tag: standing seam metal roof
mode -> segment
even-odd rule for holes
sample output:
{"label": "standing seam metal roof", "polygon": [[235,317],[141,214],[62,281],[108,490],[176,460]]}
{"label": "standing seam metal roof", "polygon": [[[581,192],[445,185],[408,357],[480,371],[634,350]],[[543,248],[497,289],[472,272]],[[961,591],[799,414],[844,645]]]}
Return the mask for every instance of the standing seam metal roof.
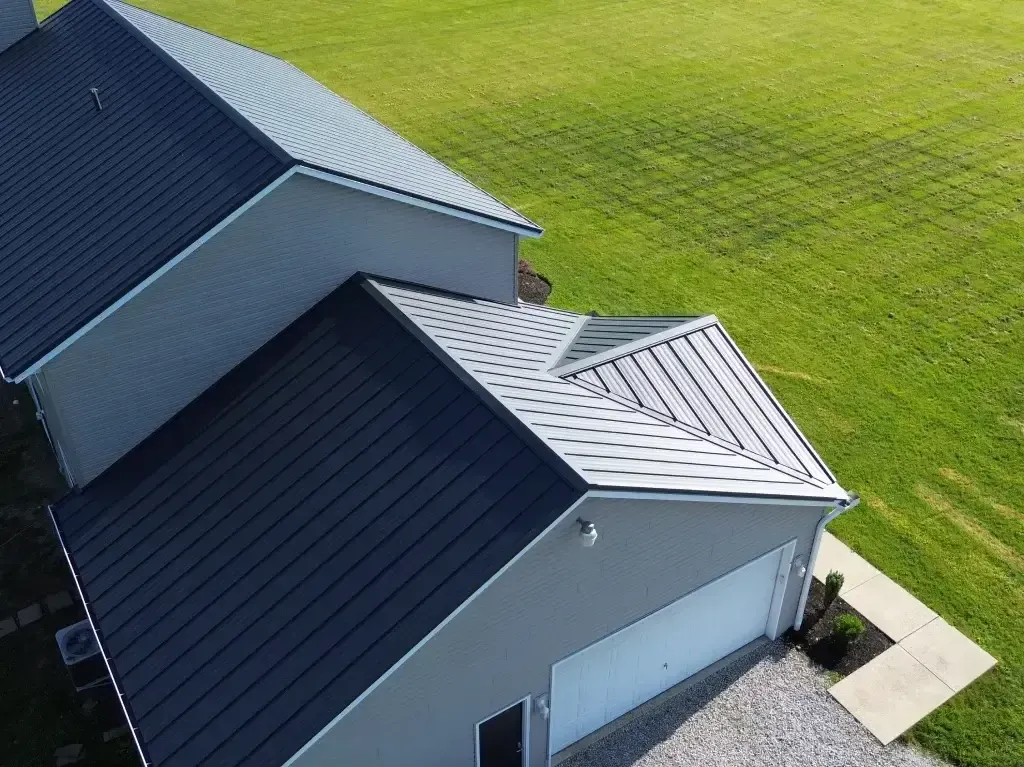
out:
{"label": "standing seam metal roof", "polygon": [[275,57],[115,0],[96,0],[105,3],[166,52],[297,161],[336,174],[513,225],[538,234],[542,230],[536,224],[499,201],[289,63]]}
{"label": "standing seam metal roof", "polygon": [[203,765],[281,765],[582,495],[547,455],[486,405],[353,279],[245,361],[95,481],[53,508],[54,518],[149,763],[169,767]]}
{"label": "standing seam metal roof", "polygon": [[[374,278],[371,283],[405,315],[553,449],[593,487],[655,491],[662,490],[821,500],[825,503],[847,497],[822,464],[794,467],[761,449],[755,439],[726,439],[692,422],[674,418],[653,407],[581,378],[560,377],[554,369],[579,329],[581,317],[573,313],[522,303],[514,307]],[[741,374],[748,388],[729,388],[738,401],[734,406],[753,419],[750,430],[781,429],[783,420],[792,427],[785,440],[803,459],[814,453],[784,414],[754,420],[753,413],[765,403],[750,381],[763,387],[763,396],[775,400],[736,349],[731,364],[745,367],[726,371],[719,365],[704,372],[709,392],[721,385],[714,379]],[[672,333],[670,329],[592,356],[596,364]],[[763,436],[768,441],[782,439],[776,434]],[[659,392],[665,384],[659,381],[653,387]],[[704,322],[718,326],[713,317]]]}
{"label": "standing seam metal roof", "polygon": [[[0,55],[0,366],[7,377],[16,377],[284,172],[284,165],[132,35],[122,24],[90,0],[73,0]],[[103,109],[98,109],[90,89],[96,87]]]}

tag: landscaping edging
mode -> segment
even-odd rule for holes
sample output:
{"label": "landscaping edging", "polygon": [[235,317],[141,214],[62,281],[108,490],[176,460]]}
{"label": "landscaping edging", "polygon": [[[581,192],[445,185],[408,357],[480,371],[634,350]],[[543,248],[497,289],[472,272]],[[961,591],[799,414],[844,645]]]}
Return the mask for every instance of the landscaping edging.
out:
{"label": "landscaping edging", "polygon": [[[890,638],[863,615],[839,597],[826,609],[824,603],[824,585],[818,581],[813,580],[808,599],[804,627],[798,632],[789,631],[785,637],[789,643],[804,652],[817,665],[845,676],[851,674],[895,644]],[[865,624],[864,634],[843,652],[831,640],[832,625],[835,618],[842,613],[850,613],[857,616]]]}

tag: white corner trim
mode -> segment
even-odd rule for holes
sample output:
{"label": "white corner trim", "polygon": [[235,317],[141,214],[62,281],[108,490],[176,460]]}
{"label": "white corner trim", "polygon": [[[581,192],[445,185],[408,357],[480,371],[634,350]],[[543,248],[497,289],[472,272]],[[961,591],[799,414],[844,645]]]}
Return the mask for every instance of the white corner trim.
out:
{"label": "white corner trim", "polygon": [[773,592],[766,629],[767,638],[774,640],[778,638],[783,605],[788,588],[789,574],[792,568],[797,540],[793,538],[781,547],[780,563],[776,578],[776,584]]}
{"label": "white corner trim", "polygon": [[541,236],[542,232],[493,219],[423,199],[345,177],[305,166],[297,166],[299,173],[342,186],[443,214],[506,231],[525,237],[537,238]]}
{"label": "white corner trim", "polygon": [[551,370],[551,374],[558,377],[562,377],[583,371],[657,345],[664,343],[713,325],[719,324],[718,318],[714,315],[705,315],[657,333],[642,337],[630,342]]}
{"label": "white corner trim", "polygon": [[87,601],[55,517],[53,513],[52,506],[48,505],[47,509],[60,546],[63,552],[88,620],[95,636],[113,687],[116,693],[134,742],[139,754],[143,767],[147,767],[151,764],[146,757],[133,722],[128,710],[123,692],[119,688],[110,661],[99,637],[90,607]]}
{"label": "white corner trim", "polygon": [[292,166],[245,203],[227,216],[170,260],[52,350],[42,357],[14,379],[14,383],[20,383],[35,373],[78,340],[177,265],[273,191],[296,172],[297,166]]}
{"label": "white corner trim", "polygon": [[[309,741],[281,766],[291,767],[312,747],[352,710],[382,684],[410,658],[443,629],[493,583],[568,517],[589,497],[589,493],[585,493],[547,527],[483,584],[477,589],[454,611],[432,630],[369,687],[323,728]],[[525,716],[530,717],[530,711]]]}

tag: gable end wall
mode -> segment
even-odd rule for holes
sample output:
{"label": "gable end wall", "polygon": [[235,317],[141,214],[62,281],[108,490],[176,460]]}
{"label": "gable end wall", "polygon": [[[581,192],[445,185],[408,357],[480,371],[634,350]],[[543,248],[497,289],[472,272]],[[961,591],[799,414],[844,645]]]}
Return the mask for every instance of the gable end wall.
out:
{"label": "gable end wall", "polygon": [[90,481],[235,366],[357,271],[372,272],[503,302],[514,302],[516,236],[510,233],[296,174],[45,366],[40,375],[47,394],[46,407],[78,485]]}
{"label": "gable end wall", "polygon": [[[600,538],[593,548],[580,547],[575,511],[541,540],[357,706],[291,762],[288,767],[333,767],[338,764],[365,767],[475,767],[474,724],[525,697],[549,693],[550,665],[669,604],[702,585],[795,538],[795,555],[806,563],[821,508],[810,506],[591,499],[576,509],[579,515],[596,523]],[[531,712],[530,766],[543,767],[547,756],[547,722]],[[793,625],[801,582],[793,571],[788,579],[779,631]]]}

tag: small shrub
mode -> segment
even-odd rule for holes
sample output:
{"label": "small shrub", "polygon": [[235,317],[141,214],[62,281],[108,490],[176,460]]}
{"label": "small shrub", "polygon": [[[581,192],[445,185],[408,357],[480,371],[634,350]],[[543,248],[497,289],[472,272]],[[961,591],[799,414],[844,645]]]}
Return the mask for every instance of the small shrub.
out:
{"label": "small shrub", "polygon": [[832,638],[834,642],[840,649],[845,650],[851,644],[859,639],[865,631],[865,627],[862,621],[856,616],[850,613],[842,613],[834,619],[832,629]]}
{"label": "small shrub", "polygon": [[829,572],[825,580],[824,603],[824,608],[827,610],[832,604],[838,596],[844,582],[844,577],[842,573],[834,570]]}

